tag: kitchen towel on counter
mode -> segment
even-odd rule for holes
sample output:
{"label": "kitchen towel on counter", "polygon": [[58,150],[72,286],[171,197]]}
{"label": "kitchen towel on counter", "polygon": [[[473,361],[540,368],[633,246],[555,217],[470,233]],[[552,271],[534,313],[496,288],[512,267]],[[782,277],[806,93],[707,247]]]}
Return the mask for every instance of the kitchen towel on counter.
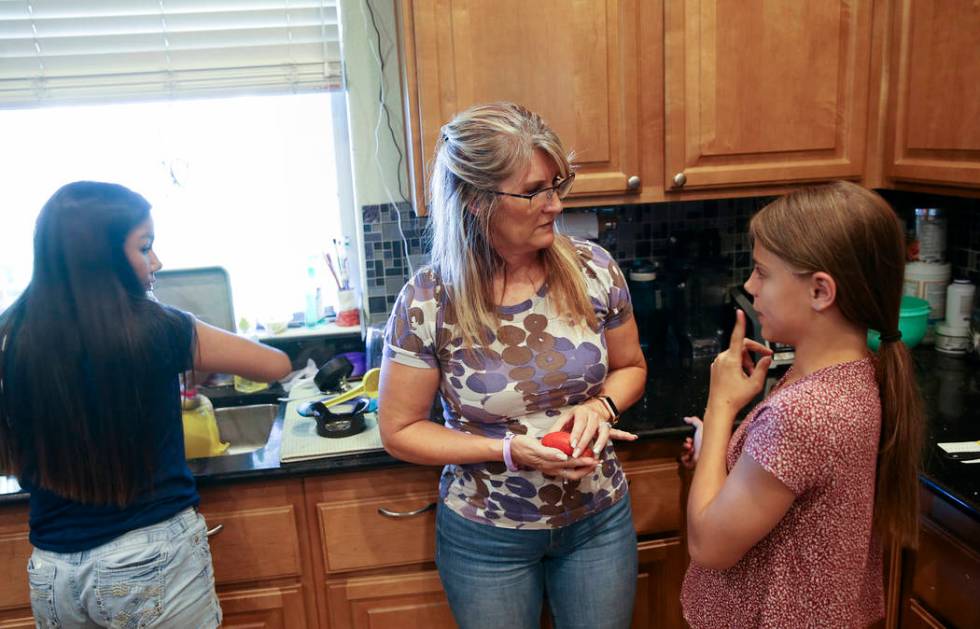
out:
{"label": "kitchen towel on counter", "polygon": [[281,463],[286,463],[340,456],[349,454],[383,450],[376,413],[365,413],[365,430],[355,435],[341,438],[324,438],[317,434],[315,419],[300,416],[297,410],[301,402],[297,401],[288,403],[285,413],[280,454]]}
{"label": "kitchen towel on counter", "polygon": [[980,464],[980,439],[973,441],[951,442],[937,443],[938,447],[943,450],[946,455],[951,458],[966,464]]}

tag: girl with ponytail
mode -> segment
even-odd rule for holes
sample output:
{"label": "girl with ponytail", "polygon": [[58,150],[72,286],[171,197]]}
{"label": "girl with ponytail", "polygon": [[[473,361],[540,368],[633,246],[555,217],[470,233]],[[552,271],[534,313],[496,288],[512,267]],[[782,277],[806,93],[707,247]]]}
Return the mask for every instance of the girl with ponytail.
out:
{"label": "girl with ponytail", "polygon": [[[734,417],[762,388],[770,360],[767,349],[744,337],[744,314],[739,312],[730,347],[712,364],[711,387],[703,422],[689,417],[699,431],[684,459],[698,462],[688,501],[688,545],[692,560],[681,594],[685,616],[692,627],[866,627],[884,615],[882,542],[885,538],[913,547],[917,537],[917,470],[921,446],[921,406],[910,355],[897,328],[904,268],[904,230],[892,209],[876,194],[849,182],[802,189],[776,200],[754,216],[750,224],[755,268],[744,287],[752,296],[765,339],[793,345],[797,353],[791,369],[732,435]],[[877,355],[867,350],[866,337],[869,327],[883,332]]]}

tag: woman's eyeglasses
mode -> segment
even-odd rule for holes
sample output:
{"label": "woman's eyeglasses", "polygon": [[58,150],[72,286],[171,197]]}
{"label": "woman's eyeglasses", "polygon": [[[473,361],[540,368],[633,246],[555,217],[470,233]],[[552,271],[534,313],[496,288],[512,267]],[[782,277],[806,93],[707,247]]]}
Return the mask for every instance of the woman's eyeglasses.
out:
{"label": "woman's eyeglasses", "polygon": [[560,199],[564,199],[569,193],[575,178],[575,173],[573,172],[553,186],[541,189],[529,194],[512,193],[494,190],[487,190],[485,191],[496,195],[513,197],[527,199],[531,207],[541,207],[542,203],[549,204],[554,200],[555,194]]}

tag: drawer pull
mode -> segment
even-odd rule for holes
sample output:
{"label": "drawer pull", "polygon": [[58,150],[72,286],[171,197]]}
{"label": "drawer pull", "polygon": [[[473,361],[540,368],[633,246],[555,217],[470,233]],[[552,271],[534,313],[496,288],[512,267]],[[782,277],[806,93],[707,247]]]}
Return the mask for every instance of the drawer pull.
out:
{"label": "drawer pull", "polygon": [[217,524],[214,528],[207,530],[206,535],[209,538],[219,533],[223,530],[223,524]]}
{"label": "drawer pull", "polygon": [[433,502],[425,506],[413,511],[401,512],[392,511],[384,507],[379,507],[378,512],[380,515],[391,518],[398,519],[408,518],[417,516],[429,511],[436,509],[437,504]]}

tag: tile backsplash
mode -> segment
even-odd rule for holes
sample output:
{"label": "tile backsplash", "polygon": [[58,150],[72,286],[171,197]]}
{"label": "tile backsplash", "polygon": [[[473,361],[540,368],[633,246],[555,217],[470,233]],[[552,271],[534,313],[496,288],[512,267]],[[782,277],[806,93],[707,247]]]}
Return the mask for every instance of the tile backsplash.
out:
{"label": "tile backsplash", "polygon": [[[751,249],[746,226],[753,213],[770,201],[772,197],[745,198],[647,204],[612,207],[572,208],[566,212],[592,212],[596,214],[598,225],[598,242],[611,252],[621,266],[626,267],[635,260],[664,259],[671,250],[671,241],[681,237],[694,238],[708,230],[715,230],[720,244],[719,254],[731,260],[731,280],[733,284],[744,282],[751,270]],[[426,262],[428,247],[426,242],[425,219],[416,217],[410,205],[402,203],[362,206],[366,271],[366,303],[372,324],[385,320],[400,290],[410,275],[410,268],[416,269]],[[949,236],[946,254],[953,265],[954,277],[965,277],[980,285],[980,200],[885,190],[880,191],[912,228],[915,207],[940,207],[947,210]]]}

